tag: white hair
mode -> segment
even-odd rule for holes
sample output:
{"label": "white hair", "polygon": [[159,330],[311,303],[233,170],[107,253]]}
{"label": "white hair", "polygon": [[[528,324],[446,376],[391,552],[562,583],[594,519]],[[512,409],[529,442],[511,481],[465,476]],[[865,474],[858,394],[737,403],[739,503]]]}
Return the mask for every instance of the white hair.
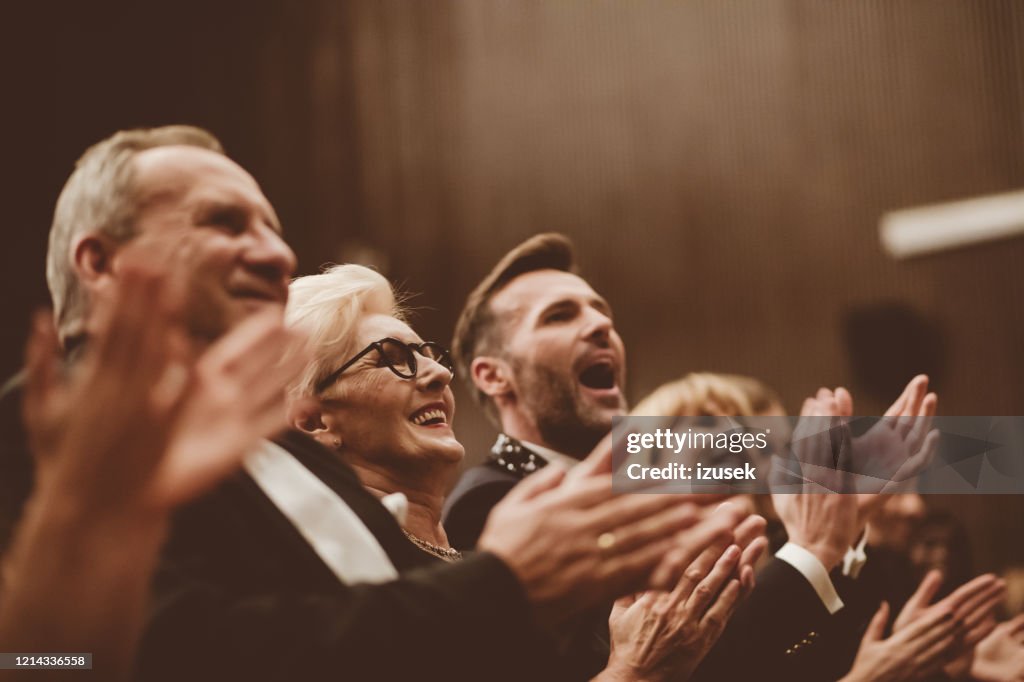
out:
{"label": "white hair", "polygon": [[363,315],[378,314],[388,315],[404,321],[405,314],[400,301],[388,280],[375,270],[357,264],[334,265],[320,274],[296,278],[291,283],[285,317],[287,326],[297,328],[307,335],[313,358],[291,388],[292,398],[312,396],[318,383],[336,369],[341,359],[354,353],[354,329]]}
{"label": "white hair", "polygon": [[223,148],[217,139],[207,131],[193,126],[175,125],[155,128],[120,131],[92,146],[81,156],[62,190],[57,202],[49,237],[46,273],[58,329],[62,340],[80,333],[88,310],[88,300],[72,266],[72,250],[78,237],[88,232],[104,235],[117,244],[126,242],[136,234],[134,224],[137,205],[134,189],[134,156],[139,152],[156,147],[181,145],[198,147],[223,154]]}

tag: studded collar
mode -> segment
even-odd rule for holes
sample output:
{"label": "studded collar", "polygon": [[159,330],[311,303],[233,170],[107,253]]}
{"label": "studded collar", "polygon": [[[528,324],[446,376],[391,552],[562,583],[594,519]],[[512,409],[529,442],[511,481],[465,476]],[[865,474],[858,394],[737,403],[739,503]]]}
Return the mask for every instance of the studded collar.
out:
{"label": "studded collar", "polygon": [[500,434],[492,447],[489,457],[490,464],[519,478],[523,478],[547,465],[548,461],[543,457],[529,449],[519,441],[505,434]]}

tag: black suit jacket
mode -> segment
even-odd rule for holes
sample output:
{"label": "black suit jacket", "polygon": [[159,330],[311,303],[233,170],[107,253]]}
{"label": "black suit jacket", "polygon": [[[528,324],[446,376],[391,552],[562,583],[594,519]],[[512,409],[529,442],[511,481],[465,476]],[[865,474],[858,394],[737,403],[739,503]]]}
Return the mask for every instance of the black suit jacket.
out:
{"label": "black suit jacket", "polygon": [[313,440],[292,432],[280,443],[343,498],[379,541],[403,578],[380,585],[342,585],[297,531],[245,473],[234,476],[213,493],[178,513],[154,586],[154,606],[140,651],[140,680],[271,680],[510,679],[565,679],[549,645],[533,627],[527,602],[517,579],[501,561],[489,554],[473,555],[456,564],[437,564],[407,540],[388,511],[361,486],[353,471]]}
{"label": "black suit jacket", "polygon": [[446,501],[443,514],[443,524],[450,543],[455,548],[463,551],[475,548],[491,509],[521,480],[522,476],[501,469],[491,461],[469,468],[462,475]]}
{"label": "black suit jacket", "polygon": [[[697,672],[695,680],[778,679],[812,682],[837,680],[849,671],[868,623],[884,597],[896,603],[906,599],[904,576],[894,573],[892,563],[869,550],[869,560],[857,580],[842,575],[838,569],[831,573],[832,582],[844,604],[843,608],[830,615],[808,581],[794,568],[782,560],[773,559],[758,573],[756,589],[737,609],[721,638]],[[894,580],[900,585],[894,592]]]}
{"label": "black suit jacket", "polygon": [[[466,470],[446,500],[443,515],[443,522],[450,544],[457,549],[468,551],[475,547],[491,509],[517,484],[528,475],[547,464],[546,460],[532,452],[516,440],[502,435],[484,464]],[[590,679],[606,666],[609,654],[608,618],[612,604],[605,604],[580,615],[563,633],[560,649],[560,659],[566,668],[565,679]]]}
{"label": "black suit jacket", "polygon": [[831,679],[821,667],[817,653],[820,648],[822,633],[832,626],[834,617],[828,611],[808,581],[794,568],[782,560],[772,558],[758,574],[756,588],[737,609],[718,642],[698,669],[694,679],[703,681],[753,679],[774,680],[803,680],[819,682]]}
{"label": "black suit jacket", "polygon": [[882,601],[887,600],[890,605],[890,625],[916,587],[912,568],[905,557],[890,550],[867,547],[868,560],[856,580],[840,575],[833,575],[833,583],[845,604],[844,608],[834,615],[830,624],[825,630],[816,651],[810,652],[817,668],[826,671],[831,679],[837,679],[850,670],[863,634]]}
{"label": "black suit jacket", "polygon": [[547,465],[547,461],[511,437],[502,433],[483,464],[469,468],[463,474],[447,498],[443,510],[442,521],[450,543],[455,549],[466,550],[475,548],[491,509],[517,484],[528,475]]}

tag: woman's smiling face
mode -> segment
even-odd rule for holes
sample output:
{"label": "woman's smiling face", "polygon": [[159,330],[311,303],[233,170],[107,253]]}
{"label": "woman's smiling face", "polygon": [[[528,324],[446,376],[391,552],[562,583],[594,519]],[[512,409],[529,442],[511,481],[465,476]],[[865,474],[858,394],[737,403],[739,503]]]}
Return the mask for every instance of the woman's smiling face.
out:
{"label": "woman's smiling face", "polygon": [[[342,452],[379,465],[394,464],[405,468],[419,464],[432,466],[442,462],[458,464],[464,455],[464,448],[456,439],[452,427],[454,412],[454,397],[450,385],[453,376],[450,370],[430,358],[416,353],[417,375],[410,379],[401,378],[391,370],[379,352],[375,349],[368,352],[340,375],[332,386],[326,388],[321,396],[322,418],[331,439],[341,438]],[[374,342],[389,337],[405,343],[421,344],[422,340],[406,323],[388,315],[372,314],[362,316],[355,328],[353,355]],[[349,358],[337,358],[338,367]]]}

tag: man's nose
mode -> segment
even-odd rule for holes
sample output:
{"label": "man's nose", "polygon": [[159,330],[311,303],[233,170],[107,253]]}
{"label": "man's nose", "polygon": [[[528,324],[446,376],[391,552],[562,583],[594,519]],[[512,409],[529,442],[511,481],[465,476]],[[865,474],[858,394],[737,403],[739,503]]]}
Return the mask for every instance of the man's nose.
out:
{"label": "man's nose", "polygon": [[296,255],[276,231],[264,225],[260,225],[254,231],[251,237],[251,242],[244,255],[247,264],[260,272],[263,276],[273,279],[292,277],[297,265]]}
{"label": "man's nose", "polygon": [[587,340],[595,343],[603,347],[607,346],[612,332],[614,328],[612,320],[609,316],[598,310],[591,308],[586,311],[586,325],[584,336]]}

